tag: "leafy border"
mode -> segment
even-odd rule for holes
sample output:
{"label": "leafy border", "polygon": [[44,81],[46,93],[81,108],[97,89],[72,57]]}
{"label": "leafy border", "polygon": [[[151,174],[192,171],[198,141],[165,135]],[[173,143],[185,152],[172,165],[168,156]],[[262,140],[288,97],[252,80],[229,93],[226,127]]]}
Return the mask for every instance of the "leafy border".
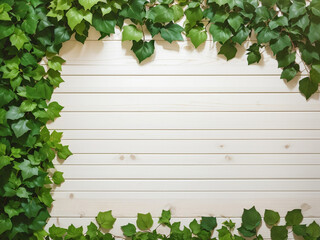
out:
{"label": "leafy border", "polygon": [[[122,41],[132,41],[132,49],[140,63],[154,53],[154,40],[146,40],[147,33],[153,37],[158,34],[169,43],[183,40],[183,34],[190,39],[196,48],[207,40],[207,29],[216,43],[220,46],[219,52],[229,60],[235,57],[238,46],[252,36],[256,36],[257,41],[251,43],[247,50],[248,64],[258,63],[261,59],[261,53],[266,47],[270,47],[278,62],[278,67],[283,69],[281,78],[289,81],[303,72],[309,75],[299,80],[299,88],[308,100],[318,89],[320,78],[320,1],[290,0],[211,0],[205,1],[187,0],[35,0],[0,0],[0,72],[1,76],[0,89],[0,193],[1,200],[0,213],[0,239],[111,239],[115,237],[99,230],[111,228],[115,220],[110,212],[100,212],[97,218],[98,226],[90,225],[86,236],[72,225],[66,230],[52,226],[48,233],[43,229],[50,215],[48,211],[53,201],[51,194],[52,186],[64,183],[63,172],[55,171],[52,161],[57,156],[61,159],[65,159],[72,154],[67,147],[61,144],[62,133],[54,131],[51,134],[45,125],[59,116],[63,107],[56,102],[49,102],[54,89],[63,81],[61,77],[61,66],[65,61],[58,55],[63,43],[69,40],[74,33],[76,39],[84,44],[91,26],[101,33],[101,39],[115,32],[116,25],[122,30]],[[171,230],[169,236],[147,231],[152,225],[151,214],[138,214],[137,226],[143,232],[136,232],[136,228],[131,224],[122,227],[125,236],[135,239],[210,239],[212,231],[216,226],[214,217],[203,217],[200,224],[195,220],[190,225],[190,229],[186,228],[181,232],[179,223],[169,223],[170,215],[169,211],[164,211],[159,223],[168,226]],[[272,226],[271,231],[271,239],[287,239],[287,226],[293,226],[293,232],[307,239],[319,239],[320,235],[319,227],[315,222],[307,226],[300,224],[302,219],[301,211],[297,209],[287,213],[286,226]],[[261,215],[254,208],[244,211],[242,225],[238,230],[243,237],[232,234],[233,222],[226,222],[218,232],[221,239],[240,239],[253,236],[261,240],[255,229],[261,224]],[[267,224],[274,225],[278,222],[279,214],[268,209],[264,216]],[[303,62],[304,69],[300,70],[299,58]],[[176,22],[184,20],[183,27]],[[44,68],[43,59],[47,63]]]}

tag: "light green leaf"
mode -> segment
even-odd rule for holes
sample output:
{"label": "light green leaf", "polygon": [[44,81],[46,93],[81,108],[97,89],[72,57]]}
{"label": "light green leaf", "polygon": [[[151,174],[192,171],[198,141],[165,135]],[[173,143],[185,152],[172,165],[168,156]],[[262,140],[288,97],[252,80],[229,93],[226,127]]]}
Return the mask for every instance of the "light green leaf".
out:
{"label": "light green leaf", "polygon": [[173,5],[171,8],[173,11],[174,19],[173,19],[175,22],[179,20],[183,17],[184,13],[183,8],[181,6],[177,5]]}
{"label": "light green leaf", "polygon": [[52,177],[53,182],[57,185],[59,185],[65,181],[64,177],[63,176],[63,172],[57,171],[55,171]]}
{"label": "light green leaf", "polygon": [[320,24],[313,21],[312,21],[309,29],[308,36],[309,39],[311,43],[315,43],[313,42],[318,41],[320,40]]}
{"label": "light green leaf", "polygon": [[306,233],[314,239],[316,239],[320,237],[320,227],[314,220],[306,229]]}
{"label": "light green leaf", "polygon": [[16,123],[11,124],[11,127],[14,133],[17,138],[21,137],[22,135],[31,130],[27,125],[27,123],[30,121],[26,120],[20,120]]}
{"label": "light green leaf", "polygon": [[124,26],[123,29],[122,37],[122,41],[130,40],[134,40],[138,42],[138,41],[142,39],[143,35],[142,31],[138,29],[137,28],[135,25],[130,25],[128,26]]}
{"label": "light green leaf", "polygon": [[68,229],[57,227],[53,224],[49,229],[50,237],[53,238],[61,238],[66,234],[67,230]]}
{"label": "light green leaf", "polygon": [[189,225],[190,228],[193,234],[197,235],[198,234],[201,232],[201,228],[199,223],[198,223],[196,219],[194,219]]}
{"label": "light green leaf", "polygon": [[14,25],[10,22],[0,22],[0,39],[2,39],[9,36],[14,33],[15,29]]}
{"label": "light green leaf", "polygon": [[61,66],[64,62],[65,64],[65,60],[58,56],[55,56],[53,57],[48,60],[48,64],[49,68],[57,71],[61,71],[62,70]]}
{"label": "light green leaf", "polygon": [[10,219],[8,218],[7,217],[5,214],[0,214],[0,235],[5,232],[12,229],[12,223]]}
{"label": "light green leaf", "polygon": [[271,48],[275,56],[277,54],[281,51],[287,47],[290,47],[291,45],[291,41],[288,35],[282,35],[284,36],[280,36],[276,42],[270,45]]}
{"label": "light green leaf", "polygon": [[81,11],[75,7],[73,7],[66,13],[67,21],[68,19],[68,24],[72,30],[76,27],[75,26],[79,24],[83,20],[83,16]]}
{"label": "light green leaf", "polygon": [[139,229],[142,230],[147,230],[151,228],[153,224],[153,222],[151,214],[149,213],[145,214],[139,213],[138,212],[137,219],[136,223]]}
{"label": "light green leaf", "polygon": [[195,27],[197,28],[192,28],[189,32],[187,36],[188,37],[192,40],[191,41],[195,47],[196,48],[207,40],[207,35],[206,31],[203,28],[199,27]]}
{"label": "light green leaf", "polygon": [[170,210],[162,210],[162,213],[160,218],[159,219],[158,223],[161,224],[168,225],[169,227],[171,218],[171,214]]}
{"label": "light green leaf", "polygon": [[126,225],[121,227],[122,231],[123,231],[123,235],[127,237],[131,237],[135,235],[136,233],[136,228],[132,223],[131,225],[130,223]]}
{"label": "light green leaf", "polygon": [[79,0],[79,2],[84,8],[86,10],[88,9],[89,10],[101,0]]}
{"label": "light green leaf", "polygon": [[4,167],[10,164],[12,160],[9,156],[0,156],[0,170]]}
{"label": "light green leaf", "polygon": [[104,212],[99,212],[98,216],[96,218],[97,222],[99,225],[101,227],[108,230],[113,228],[113,226],[116,220],[117,219],[112,216],[112,210]]}
{"label": "light green leaf", "polygon": [[266,209],[264,215],[264,220],[266,223],[267,224],[271,226],[277,224],[279,222],[280,218],[280,217],[279,213],[272,210],[270,210]]}
{"label": "light green leaf", "polygon": [[30,161],[25,159],[24,160],[20,165],[19,163],[19,167],[22,173],[23,180],[27,179],[31,177],[39,175],[38,174],[38,167],[34,167],[32,166]]}
{"label": "light green leaf", "polygon": [[306,13],[306,8],[304,3],[300,1],[293,1],[293,4],[290,6],[289,11],[289,20],[300,16]]}
{"label": "light green leaf", "polygon": [[29,41],[27,37],[20,29],[16,28],[14,32],[15,33],[10,36],[10,41],[14,47],[15,46],[19,51],[23,46],[23,45]]}
{"label": "light green leaf", "polygon": [[37,104],[38,103],[33,102],[30,100],[27,100],[23,101],[19,109],[21,113],[22,112],[30,112],[34,110],[36,108]]}
{"label": "light green leaf", "polygon": [[219,25],[215,24],[211,24],[211,25],[209,30],[213,38],[214,43],[216,41],[217,41],[223,44],[232,36],[232,34],[231,30],[225,27],[223,27]]}
{"label": "light green leaf", "polygon": [[237,31],[239,28],[243,23],[243,19],[239,14],[235,13],[231,13],[227,21],[228,21],[229,25],[235,30],[233,31]]}

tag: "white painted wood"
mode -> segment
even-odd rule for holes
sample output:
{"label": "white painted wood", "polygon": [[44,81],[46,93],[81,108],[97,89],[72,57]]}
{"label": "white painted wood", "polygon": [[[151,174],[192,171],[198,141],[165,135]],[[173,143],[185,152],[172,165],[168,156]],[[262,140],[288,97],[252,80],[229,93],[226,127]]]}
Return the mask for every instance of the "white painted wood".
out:
{"label": "white painted wood", "polygon": [[195,165],[187,166],[179,166],[173,165],[169,166],[161,165],[157,166],[133,165],[129,166],[119,165],[100,166],[80,165],[71,165],[67,166],[63,165],[59,165],[55,167],[66,174],[63,176],[67,179],[187,179],[253,179],[273,179],[319,179],[320,165],[277,165],[276,167],[272,165],[233,165],[199,166]]}
{"label": "white painted wood", "polygon": [[103,112],[112,111],[120,112],[125,111],[133,112],[136,111],[158,111],[175,112],[192,111],[196,112],[201,111],[221,111],[225,112],[236,111],[296,111],[309,112],[311,111],[320,112],[320,103],[319,99],[312,99],[308,102],[299,94],[286,94],[282,93],[272,94],[264,94],[260,93],[254,94],[170,94],[157,94],[153,93],[151,94],[58,94],[53,97],[52,101],[57,101],[66,107],[62,110],[67,112],[80,111],[90,112],[99,111]]}
{"label": "white painted wood", "polygon": [[127,217],[135,217],[138,212],[151,212],[154,217],[158,217],[161,213],[161,209],[172,209],[174,217],[195,217],[213,215],[219,217],[241,217],[244,208],[251,208],[254,204],[257,209],[273,209],[278,211],[284,217],[287,211],[297,208],[302,208],[305,217],[317,217],[320,213],[320,207],[319,202],[320,192],[265,192],[260,192],[170,192],[74,192],[65,193],[63,192],[54,192],[53,196],[55,200],[51,213],[52,217],[95,217],[99,211],[109,210],[112,209],[116,216]]}
{"label": "white painted wood", "polygon": [[231,112],[201,112],[197,113],[187,112],[151,112],[153,113],[144,112],[62,112],[60,117],[55,122],[48,125],[50,129],[210,129],[298,129],[320,129],[320,113],[316,112],[267,112],[239,112],[235,113]]}
{"label": "white painted wood", "polygon": [[241,179],[233,180],[235,179],[213,180],[136,180],[132,179],[128,180],[76,180],[68,179],[65,183],[55,189],[55,192],[80,192],[84,191],[91,192],[126,192],[130,191],[145,192],[220,192],[233,191],[237,192],[244,191],[252,191],[256,192],[263,191],[281,191],[285,192],[292,191],[320,191],[320,179],[306,180],[308,179],[300,180],[267,179],[269,180],[262,179],[246,180]]}
{"label": "white painted wood", "polygon": [[257,165],[262,164],[273,164],[276,169],[276,165],[293,164],[307,165],[312,164],[320,164],[320,154],[246,154],[124,154],[118,153],[116,154],[75,154],[69,157],[66,161],[58,160],[54,160],[54,164],[72,165],[149,165],[222,165],[230,165],[234,164],[243,165],[249,165],[253,164]]}
{"label": "white painted wood", "polygon": [[63,76],[65,82],[61,84],[59,88],[55,89],[55,93],[218,93],[222,92],[227,93],[252,93],[263,93],[267,92],[272,93],[285,92],[299,93],[297,81],[293,80],[286,84],[279,76],[193,76],[142,76],[125,76],[113,75],[100,76],[84,75],[76,76]]}
{"label": "white painted wood", "polygon": [[[255,205],[262,214],[265,208],[278,210],[283,218],[287,211],[301,207],[308,223],[320,217],[320,147],[320,109],[319,94],[315,94],[309,101],[305,101],[298,89],[298,77],[286,84],[280,77],[281,70],[277,69],[277,64],[269,49],[263,53],[262,63],[248,66],[244,48],[240,47],[236,58],[228,62],[222,57],[216,55],[220,48],[209,39],[195,51],[190,41],[169,44],[158,40],[155,56],[139,65],[131,50],[131,42],[121,42],[121,34],[117,28],[115,35],[100,42],[95,40],[99,34],[94,30],[90,30],[89,41],[83,45],[72,40],[63,45],[61,54],[67,60],[62,73],[65,81],[52,97],[65,107],[60,118],[47,126],[52,129],[64,131],[63,143],[69,145],[74,154],[66,161],[54,159],[57,169],[63,171],[66,182],[54,191],[54,202],[49,223],[64,226],[71,224],[86,225],[101,211],[112,209],[117,219],[114,234],[121,235],[120,226],[133,221],[138,212],[150,212],[158,218],[162,209],[171,209],[174,217],[187,224],[195,217],[216,215],[220,224],[226,217],[232,217],[239,226],[243,209]],[[261,226],[261,232],[266,239],[270,238],[267,226]]]}

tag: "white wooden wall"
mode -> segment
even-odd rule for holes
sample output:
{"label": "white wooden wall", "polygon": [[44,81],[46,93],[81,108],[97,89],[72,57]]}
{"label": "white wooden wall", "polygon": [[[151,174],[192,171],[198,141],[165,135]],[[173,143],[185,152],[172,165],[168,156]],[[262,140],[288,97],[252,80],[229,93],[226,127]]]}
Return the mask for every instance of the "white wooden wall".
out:
{"label": "white wooden wall", "polygon": [[[103,41],[96,41],[98,33],[92,31],[89,39],[84,45],[72,40],[63,45],[62,55],[67,61],[63,68],[64,82],[52,98],[65,107],[60,118],[48,127],[64,132],[63,143],[69,145],[74,155],[63,163],[56,161],[56,167],[65,173],[66,182],[54,191],[54,204],[49,225],[54,223],[64,227],[73,222],[77,226],[87,224],[92,221],[99,211],[113,210],[113,214],[118,218],[114,232],[120,235],[119,226],[134,221],[137,212],[151,212],[154,217],[159,217],[162,209],[171,209],[174,217],[186,223],[203,215],[213,215],[219,217],[219,221],[230,218],[239,223],[243,209],[255,205],[262,214],[266,207],[279,211],[283,217],[288,210],[302,207],[306,222],[320,218],[320,107],[319,94],[314,95],[308,102],[299,93],[296,79],[286,85],[280,78],[276,62],[269,52],[264,53],[261,64],[248,66],[243,48],[239,48],[239,53],[236,58],[228,62],[222,57],[217,55],[217,47],[209,40],[196,51],[188,41],[169,44],[158,40],[155,56],[139,65],[130,49],[131,43],[122,41],[119,33]],[[270,237],[264,225],[260,232],[266,237]]]}

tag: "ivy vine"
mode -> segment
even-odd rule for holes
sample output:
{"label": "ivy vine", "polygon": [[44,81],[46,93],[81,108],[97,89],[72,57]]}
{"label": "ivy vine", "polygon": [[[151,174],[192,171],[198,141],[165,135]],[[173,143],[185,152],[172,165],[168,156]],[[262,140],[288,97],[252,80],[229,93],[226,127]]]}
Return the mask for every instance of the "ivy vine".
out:
{"label": "ivy vine", "polygon": [[[50,102],[54,88],[63,82],[61,75],[61,66],[65,61],[58,55],[63,43],[69,40],[73,34],[77,41],[84,43],[88,35],[89,28],[93,26],[101,35],[100,39],[114,33],[116,27],[122,29],[122,41],[132,41],[132,50],[140,63],[154,53],[154,40],[146,40],[144,29],[153,37],[158,34],[166,41],[170,42],[184,40],[183,35],[190,39],[196,49],[207,40],[208,30],[214,42],[219,42],[219,52],[229,60],[235,57],[238,46],[249,38],[256,36],[257,41],[252,41],[247,50],[248,64],[259,63],[264,48],[270,47],[278,62],[278,67],[283,69],[281,78],[290,81],[301,73],[308,75],[299,81],[299,90],[308,99],[317,91],[320,80],[320,0],[307,1],[303,0],[209,0],[205,1],[199,0],[71,0],[0,0],[0,90],[0,239],[114,239],[113,235],[101,233],[100,229],[110,229],[113,225],[114,219],[110,212],[100,212],[97,218],[98,226],[90,223],[86,237],[82,233],[82,228],[75,228],[72,224],[67,230],[52,226],[48,233],[43,229],[50,215],[48,211],[53,201],[51,194],[52,185],[59,185],[64,182],[63,173],[55,170],[52,162],[55,157],[65,159],[72,154],[67,147],[61,144],[62,132],[48,131],[46,124],[58,117],[63,107],[56,102]],[[125,236],[135,239],[210,239],[212,231],[217,225],[214,217],[203,217],[200,223],[193,221],[188,228],[181,230],[179,223],[170,223],[170,212],[164,211],[159,221],[171,229],[168,236],[152,231],[145,231],[152,227],[152,215],[138,215],[137,226],[143,232],[138,232],[132,223],[122,227]],[[279,220],[279,214],[268,209],[264,215],[265,222],[271,226],[271,238],[275,240],[287,238],[289,226],[293,226],[294,233],[307,239],[319,239],[320,233],[319,226],[314,222],[308,226],[300,224],[302,219],[301,210],[295,210],[288,212],[285,226],[274,226]],[[231,221],[225,222],[219,232],[219,239],[240,239],[247,237],[263,238],[255,232],[261,221],[261,215],[253,208],[244,211],[242,225],[238,230],[242,237],[235,235],[232,231],[235,225]]]}

